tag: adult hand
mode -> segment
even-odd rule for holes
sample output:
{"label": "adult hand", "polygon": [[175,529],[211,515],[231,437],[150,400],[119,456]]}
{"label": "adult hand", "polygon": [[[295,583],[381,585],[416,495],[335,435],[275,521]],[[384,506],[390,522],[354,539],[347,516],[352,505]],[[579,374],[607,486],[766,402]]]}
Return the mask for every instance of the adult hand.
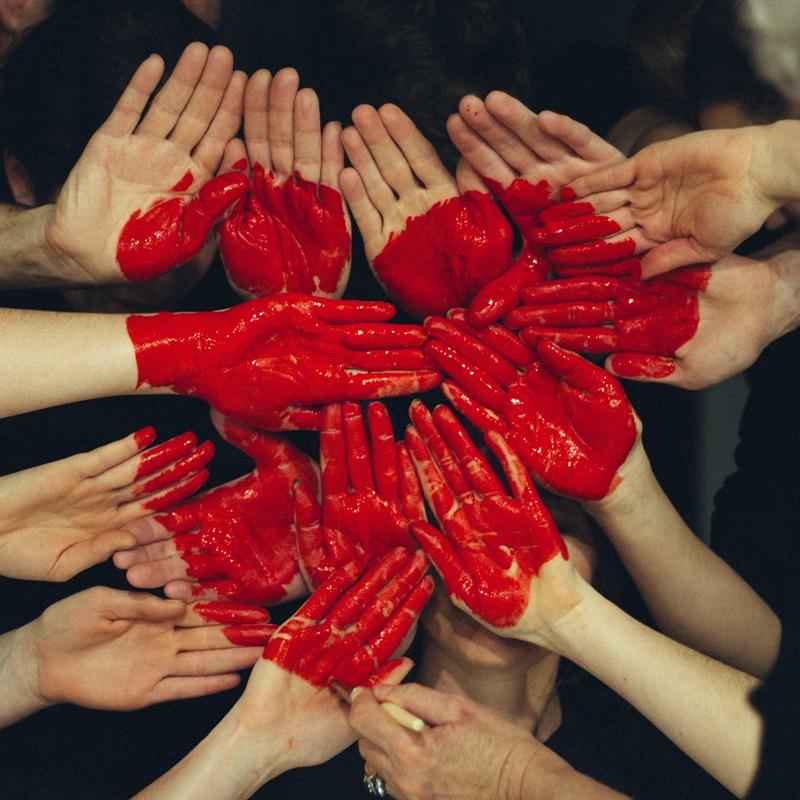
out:
{"label": "adult hand", "polygon": [[350,223],[339,189],[339,174],[345,165],[338,122],[329,122],[321,132],[318,95],[310,87],[298,91],[299,77],[294,69],[282,69],[273,78],[267,70],[259,70],[250,77],[244,95],[244,143],[233,139],[226,153],[225,163],[241,169],[251,164],[249,193],[239,201],[219,230],[219,248],[231,285],[241,294],[248,297],[289,291],[337,298],[343,294],[349,277],[351,248]]}
{"label": "adult hand", "polygon": [[[496,321],[518,304],[521,286],[538,283],[549,273],[549,263],[539,242],[546,224],[561,224],[561,220],[588,213],[587,207],[579,204],[562,204],[556,208],[551,207],[561,188],[574,178],[622,160],[622,154],[585,126],[566,116],[547,111],[537,115],[519,101],[503,92],[496,91],[489,94],[484,102],[474,96],[467,96],[460,102],[459,113],[448,119],[448,132],[453,142],[467,161],[482,178],[519,228],[523,238],[523,247],[510,269],[483,288],[470,303],[469,316],[471,324],[482,327]],[[605,235],[620,228],[601,224],[592,236]]]}
{"label": "adult hand", "polygon": [[394,307],[384,302],[343,301],[287,294],[257,299],[223,311],[182,314],[165,313],[149,316],[130,316],[127,321],[128,334],[135,350],[139,387],[167,387],[176,393],[202,397],[222,412],[254,426],[269,430],[320,429],[322,404],[347,400],[369,399],[422,392],[437,387],[440,378],[421,349],[428,336],[418,326],[385,324],[394,314]]}
{"label": "adult hand", "polygon": [[[603,788],[578,773],[530,734],[500,715],[469,699],[412,683],[393,687],[381,684],[359,694],[352,706],[348,721],[359,736],[359,749],[365,760],[365,774],[379,774],[385,781],[387,793],[398,800],[474,800],[532,800],[550,798],[621,798],[613,789],[602,793]],[[382,709],[380,702],[393,702],[427,722],[430,729],[414,733],[399,725]]]}
{"label": "adult hand", "polygon": [[164,587],[166,596],[187,601],[193,598],[218,599],[224,598],[260,605],[271,605],[305,596],[308,590],[299,570],[296,538],[293,526],[292,486],[299,480],[316,496],[318,489],[317,468],[312,459],[281,438],[257,431],[233,420],[212,414],[216,426],[224,438],[253,459],[256,468],[247,475],[210,491],[166,513],[140,520],[129,527],[136,536],[139,547],[115,554],[114,561],[118,567],[126,569],[129,583],[136,588]]}
{"label": "adult hand", "polygon": [[14,647],[19,652],[30,689],[41,706],[64,702],[109,710],[131,710],[170,700],[201,696],[229,689],[239,683],[237,672],[253,665],[275,626],[265,625],[269,615],[259,609],[232,606],[227,609],[204,609],[201,603],[188,607],[177,601],[96,586],[53,604],[35,621],[14,632]]}
{"label": "adult hand", "polygon": [[773,186],[781,181],[779,173],[790,169],[788,161],[782,165],[771,143],[777,133],[789,132],[785,122],[770,126],[755,126],[731,130],[701,131],[650,145],[626,161],[574,180],[568,187],[599,213],[614,220],[634,243],[636,252],[648,250],[642,258],[642,275],[647,278],[687,265],[716,261],[731,253],[737,245],[760,228],[769,215],[785,201],[795,199],[797,195]]}
{"label": "adult hand", "polygon": [[354,126],[343,131],[342,142],[353,167],[343,170],[340,179],[343,192],[364,240],[366,255],[374,274],[389,295],[418,319],[468,302],[479,289],[506,269],[511,257],[512,230],[477,175],[465,162],[460,165],[456,180],[447,172],[429,141],[425,139],[407,115],[395,105],[387,104],[378,109],[363,104],[353,111]]}
{"label": "adult hand", "polygon": [[144,113],[165,66],[159,56],[151,56],[139,67],[107,120],[93,136],[61,189],[46,230],[46,240],[68,283],[87,285],[145,281],[188,261],[203,248],[211,228],[230,205],[247,190],[247,178],[237,173],[214,178],[226,145],[240,127],[245,75],[232,69],[232,55],[228,49],[193,43],[186,48],[169,78]]}
{"label": "adult hand", "polygon": [[452,602],[497,634],[542,644],[539,634],[546,626],[571,609],[578,599],[573,589],[578,579],[570,561],[565,543],[539,497],[521,460],[502,436],[491,430],[485,440],[499,461],[512,492],[510,496],[488,462],[449,409],[439,405],[432,416],[419,400],[410,406],[413,425],[406,430],[406,442],[417,469],[428,501],[442,530],[423,522],[412,523],[412,530],[447,586]]}
{"label": "adult hand", "polygon": [[454,311],[447,320],[432,317],[425,324],[433,339],[427,348],[431,357],[453,380],[443,383],[443,390],[455,407],[483,432],[495,431],[507,439],[537,480],[557,493],[581,500],[598,499],[608,495],[618,483],[618,470],[625,461],[637,437],[636,417],[618,380],[602,369],[546,340],[540,340],[531,351],[511,332],[497,325],[482,330],[472,329],[461,311]]}
{"label": "adult hand", "polygon": [[215,451],[210,441],[198,446],[195,435],[189,432],[149,449],[156,435],[154,428],[145,428],[127,437],[85,453],[0,477],[0,575],[29,580],[65,581],[87,568],[104,561],[116,551],[136,545],[135,537],[124,528],[135,520],[176,504],[196,491],[208,478],[206,466]]}
{"label": "adult hand", "polygon": [[350,562],[370,563],[396,547],[414,548],[416,544],[410,530],[410,522],[425,519],[423,500],[416,474],[405,446],[395,442],[389,415],[382,403],[373,403],[368,406],[369,437],[358,403],[330,404],[324,411],[320,440],[320,456],[322,476],[322,505],[318,504],[316,486],[301,483],[294,488],[295,523],[302,572],[311,588],[320,585],[338,568]]}

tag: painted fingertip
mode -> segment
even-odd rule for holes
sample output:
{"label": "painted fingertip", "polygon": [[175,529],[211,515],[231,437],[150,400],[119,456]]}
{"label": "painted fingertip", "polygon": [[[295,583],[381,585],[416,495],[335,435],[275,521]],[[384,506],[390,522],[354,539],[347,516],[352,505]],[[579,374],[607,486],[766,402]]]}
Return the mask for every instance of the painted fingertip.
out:
{"label": "painted fingertip", "polygon": [[146,426],[135,432],[133,435],[138,451],[152,444],[155,440],[157,435],[156,430],[153,426]]}
{"label": "painted fingertip", "polygon": [[668,378],[676,372],[676,364],[672,359],[661,357],[651,357],[632,355],[613,355],[608,360],[608,370],[620,377],[632,379],[657,380]]}

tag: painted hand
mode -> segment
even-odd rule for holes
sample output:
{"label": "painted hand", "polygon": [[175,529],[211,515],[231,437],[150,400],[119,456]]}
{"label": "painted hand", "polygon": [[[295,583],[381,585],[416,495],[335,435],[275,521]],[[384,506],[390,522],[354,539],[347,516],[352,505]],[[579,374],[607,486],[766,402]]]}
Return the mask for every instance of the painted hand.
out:
{"label": "painted hand", "polygon": [[164,587],[166,596],[186,600],[199,597],[210,599],[224,598],[260,605],[272,605],[304,596],[309,592],[299,572],[296,538],[293,526],[292,485],[301,480],[315,498],[318,490],[317,468],[311,458],[278,437],[260,432],[227,418],[217,416],[214,421],[224,438],[251,457],[256,469],[243,477],[208,492],[167,513],[141,520],[130,527],[140,545],[132,550],[115,554],[115,565],[126,570],[130,584],[138,588]]}
{"label": "painted hand", "polygon": [[265,625],[268,616],[264,610],[232,606],[225,609],[208,609],[199,604],[188,607],[177,601],[96,586],[51,605],[38,619],[14,633],[24,636],[26,651],[32,654],[32,680],[42,705],[64,702],[110,710],[131,710],[170,700],[201,696],[229,689],[239,683],[238,671],[254,665],[274,626]]}
{"label": "painted hand", "polygon": [[175,505],[195,492],[209,477],[205,468],[215,451],[210,441],[198,446],[195,434],[187,433],[145,450],[155,439],[155,429],[145,428],[132,435],[89,452],[0,477],[0,575],[29,580],[65,581],[82,571],[109,558],[115,551],[133,546],[136,538],[124,528],[135,520]]}
{"label": "painted hand", "polygon": [[246,150],[240,141],[232,142],[224,160],[240,170],[251,164],[249,194],[237,203],[232,213],[219,229],[219,248],[231,285],[246,297],[286,292],[299,292],[329,297],[341,297],[349,278],[351,245],[350,224],[339,189],[338,177],[344,165],[339,123],[331,122],[320,132],[319,100],[313,89],[298,90],[299,77],[294,69],[283,69],[273,77],[265,70],[259,70],[249,78],[244,97],[244,131]]}
{"label": "painted hand", "polygon": [[323,413],[320,447],[322,478],[322,507],[317,501],[317,493],[304,483],[295,488],[295,522],[302,571],[310,587],[320,586],[337,569],[350,562],[371,563],[396,547],[414,548],[416,544],[410,532],[410,522],[425,519],[423,500],[416,474],[404,445],[395,442],[389,415],[381,403],[371,403],[368,409],[369,439],[359,405],[354,403],[328,405]]}
{"label": "painted hand", "polygon": [[[534,113],[519,101],[503,92],[491,92],[484,102],[474,96],[467,96],[460,102],[459,111],[448,120],[448,132],[454,144],[487,185],[518,227],[523,237],[523,248],[509,270],[482,289],[470,303],[469,318],[472,324],[481,327],[496,321],[518,304],[522,286],[538,283],[547,276],[550,266],[539,241],[545,225],[587,211],[564,204],[551,209],[560,189],[574,178],[622,160],[622,154],[586,127],[568,117],[550,112]],[[591,238],[610,233],[606,227]]]}
{"label": "painted hand", "polygon": [[203,248],[211,228],[229,206],[247,191],[247,179],[238,173],[212,178],[220,164],[226,144],[239,130],[245,74],[232,71],[232,53],[222,46],[209,50],[198,42],[187,47],[171,75],[144,114],[149,99],[163,73],[163,60],[153,55],[140,66],[106,122],[93,136],[60,192],[47,233],[48,242],[74,283],[99,284],[146,281],[190,260]]}
{"label": "painted hand", "polygon": [[460,166],[456,180],[446,170],[430,144],[397,105],[387,104],[377,110],[370,106],[360,106],[353,111],[354,126],[342,132],[342,141],[353,167],[345,169],[340,177],[343,191],[363,238],[367,258],[375,275],[390,297],[417,318],[444,313],[451,307],[467,303],[482,286],[508,268],[511,252],[512,230],[474,171],[465,162]]}
{"label": "painted hand", "polygon": [[411,406],[412,425],[407,429],[406,442],[420,477],[428,504],[433,510],[441,531],[423,521],[412,524],[413,532],[444,581],[453,603],[497,634],[521,639],[533,636],[547,622],[568,610],[570,584],[558,585],[575,577],[565,544],[536,491],[520,458],[503,437],[493,430],[486,433],[486,442],[500,463],[512,493],[508,493],[481,452],[448,408],[440,405],[432,414],[417,400]]}
{"label": "painted hand", "polygon": [[183,314],[167,313],[128,317],[128,332],[136,353],[139,386],[166,387],[177,393],[203,398],[224,413],[265,430],[320,429],[322,404],[346,400],[369,399],[429,391],[438,385],[440,378],[421,349],[428,336],[418,326],[385,324],[395,313],[392,305],[380,302],[344,301],[287,294],[254,300],[224,311]]}
{"label": "painted hand", "polygon": [[430,356],[452,379],[443,385],[444,392],[455,407],[484,432],[497,432],[507,439],[539,482],[558,493],[580,500],[600,499],[613,490],[618,471],[628,455],[637,437],[635,416],[619,382],[604,370],[545,340],[539,341],[532,352],[510,332],[497,325],[478,331],[467,324],[462,312],[454,312],[449,319],[432,318],[425,323],[434,340],[428,346]]}

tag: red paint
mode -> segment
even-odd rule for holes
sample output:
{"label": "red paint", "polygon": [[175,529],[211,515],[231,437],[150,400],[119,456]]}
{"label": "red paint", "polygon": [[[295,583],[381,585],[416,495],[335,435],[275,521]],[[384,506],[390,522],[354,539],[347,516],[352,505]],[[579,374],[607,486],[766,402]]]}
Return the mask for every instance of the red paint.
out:
{"label": "red paint", "polygon": [[228,626],[223,628],[223,632],[227,639],[234,645],[248,647],[265,647],[268,643],[277,627],[276,625],[247,625],[245,626]]}
{"label": "red paint", "polygon": [[194,603],[193,610],[201,616],[205,621],[235,624],[247,624],[268,622],[271,618],[269,612],[260,607],[242,603],[212,601]]}
{"label": "red paint", "polygon": [[316,590],[305,604],[275,632],[264,652],[264,657],[287,671],[299,676],[312,685],[322,687],[334,680],[348,688],[373,684],[378,677],[385,676],[388,660],[398,648],[414,624],[432,592],[433,580],[424,576],[428,563],[421,552],[411,553],[401,547],[389,552],[362,575],[362,569],[352,565],[338,570]]}
{"label": "red paint", "polygon": [[176,485],[187,476],[204,469],[213,457],[215,450],[213,443],[208,441],[197,447],[188,455],[173,463],[168,467],[135,487],[135,496],[142,496],[151,494],[169,486]]}
{"label": "red paint", "polygon": [[373,272],[390,297],[415,316],[421,318],[431,314],[442,314],[452,307],[465,305],[481,288],[508,268],[511,258],[512,232],[502,213],[488,193],[469,191],[463,195],[437,203],[424,214],[407,219],[403,230],[392,234],[384,248],[376,257],[372,265]]}
{"label": "red paint", "polygon": [[476,616],[494,628],[511,628],[518,622],[531,601],[531,584],[544,564],[557,557],[568,559],[566,545],[539,497],[520,458],[501,436],[490,432],[486,441],[500,463],[514,495],[508,493],[481,452],[448,408],[439,405],[432,416],[420,402],[414,401],[410,413],[413,424],[406,432],[406,442],[420,475],[427,500],[434,512],[442,532],[424,522],[416,522],[411,528],[446,583],[451,595]]}
{"label": "red paint", "polygon": [[675,372],[676,368],[675,362],[671,359],[662,357],[633,354],[616,354],[611,356],[610,367],[613,372],[622,377],[637,379],[657,380],[667,378]]}
{"label": "red paint", "polygon": [[222,412],[267,430],[319,428],[321,404],[347,399],[367,399],[423,392],[436,387],[441,379],[421,349],[427,337],[419,326],[384,324],[395,312],[389,303],[335,300],[296,295],[283,295],[251,301],[223,311],[179,314],[171,313],[128,317],[127,328],[136,353],[139,386],[168,387],[178,394],[201,397]]}
{"label": "red paint", "polygon": [[[117,243],[117,261],[124,276],[131,282],[146,281],[188,261],[203,247],[211,229],[227,208],[246,192],[248,184],[247,177],[237,173],[229,173],[208,180],[188,202],[183,196],[157,200],[144,212],[140,209],[135,210],[123,227]],[[186,175],[171,191],[183,191]]]}
{"label": "red paint", "polygon": [[588,243],[570,245],[553,248],[547,252],[547,257],[556,266],[584,266],[619,261],[634,255],[636,248],[635,241],[629,237],[618,241],[599,240]]}
{"label": "red paint", "polygon": [[155,439],[157,434],[155,428],[151,426],[147,426],[133,433],[135,445],[136,443],[137,450],[141,450],[151,444]]}
{"label": "red paint", "polygon": [[501,433],[518,453],[538,481],[567,496],[580,499],[599,499],[607,494],[613,479],[635,441],[636,432],[632,410],[619,382],[604,370],[546,341],[537,342],[530,365],[518,371],[516,379],[509,382],[506,369],[489,368],[491,345],[486,337],[477,338],[462,330],[455,330],[445,337],[440,330],[441,323],[428,322],[428,329],[433,339],[427,347],[430,355],[453,380],[442,387],[452,404],[481,430]]}
{"label": "red paint", "polygon": [[[672,356],[696,334],[699,321],[698,293],[705,290],[711,273],[709,267],[695,267],[678,270],[661,277],[646,281],[638,279],[638,262],[633,277],[609,277],[593,275],[552,281],[524,289],[522,295],[523,305],[507,315],[505,323],[513,328],[522,328],[522,338],[531,343],[543,336],[571,349],[591,353],[625,352],[641,355]],[[664,361],[621,361],[622,369],[635,369],[650,364],[647,368],[661,371],[668,368]]]}
{"label": "red paint", "polygon": [[226,439],[252,457],[256,464],[254,471],[238,480],[214,489],[157,519],[172,534],[175,548],[186,564],[188,576],[197,580],[196,595],[217,595],[250,604],[272,604],[303,595],[305,586],[300,576],[293,524],[292,487],[297,480],[317,491],[317,477],[313,460],[280,438],[259,432],[228,419],[223,430]]}
{"label": "red paint", "polygon": [[330,404],[324,411],[320,442],[320,456],[322,475],[322,507],[317,503],[313,492],[303,485],[295,488],[295,520],[302,568],[308,584],[317,587],[345,563],[356,561],[370,563],[398,546],[413,549],[416,545],[410,531],[410,522],[425,518],[422,496],[416,475],[403,447],[395,443],[390,418],[384,406],[378,403],[371,404],[368,411],[369,431],[364,423],[360,406],[356,403]]}
{"label": "red paint", "polygon": [[500,183],[484,176],[480,176],[518,227],[523,237],[528,241],[533,241],[535,232],[540,226],[539,215],[541,211],[553,205],[551,198],[552,188],[547,181],[542,180],[535,184],[521,178],[517,178],[504,188]]}
{"label": "red paint", "polygon": [[144,502],[143,506],[152,512],[162,512],[182,502],[199,490],[207,481],[209,477],[209,471],[204,469],[189,476],[176,485]]}
{"label": "red paint", "polygon": [[233,169],[241,171],[247,168],[248,164],[247,159],[243,158],[238,160],[232,165]]}
{"label": "red paint", "polygon": [[536,231],[534,240],[540,245],[550,247],[585,242],[610,236],[622,230],[619,224],[608,217],[596,215],[585,216],[549,221]]}
{"label": "red paint", "polygon": [[170,190],[170,192],[184,192],[191,186],[194,181],[193,173],[189,170],[183,176]]}
{"label": "red paint", "polygon": [[197,444],[197,438],[193,431],[178,435],[145,452],[140,455],[140,460],[135,477],[135,481],[158,471],[189,453]]}
{"label": "red paint", "polygon": [[255,164],[250,181],[250,192],[237,206],[220,228],[219,242],[220,252],[232,283],[249,294],[256,295],[290,292],[339,296],[343,293],[349,273],[351,241],[347,226],[341,194],[333,188],[305,180],[298,173],[279,184],[274,173],[264,171],[260,164]]}

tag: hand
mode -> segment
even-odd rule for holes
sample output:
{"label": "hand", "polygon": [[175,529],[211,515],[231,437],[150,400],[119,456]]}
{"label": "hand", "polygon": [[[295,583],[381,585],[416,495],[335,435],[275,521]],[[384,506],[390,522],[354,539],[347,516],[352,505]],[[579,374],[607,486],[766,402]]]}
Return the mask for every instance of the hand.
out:
{"label": "hand", "polygon": [[580,500],[599,499],[609,494],[618,483],[618,471],[626,459],[637,437],[635,416],[619,382],[605,371],[545,340],[539,341],[531,352],[510,332],[498,325],[479,331],[469,326],[462,312],[453,312],[448,320],[432,317],[425,324],[434,340],[428,346],[429,355],[454,380],[445,382],[442,388],[455,407],[483,432],[494,431],[507,438],[537,480],[557,493]]}
{"label": "hand", "polygon": [[[523,247],[510,269],[479,292],[470,304],[469,319],[472,324],[481,327],[496,321],[518,304],[521,286],[538,283],[548,275],[549,264],[539,243],[546,224],[561,224],[560,220],[587,213],[588,209],[580,204],[564,204],[552,209],[553,199],[565,184],[576,177],[620,161],[623,155],[583,125],[565,116],[545,111],[538,115],[508,94],[495,91],[487,96],[485,103],[475,96],[467,96],[460,102],[459,113],[448,120],[448,134],[466,160],[483,179],[520,229],[523,239]],[[591,238],[620,229],[615,225],[602,227]]]}
{"label": "hand", "polygon": [[509,496],[490,465],[448,408],[439,405],[432,416],[420,401],[413,402],[410,413],[413,424],[406,431],[406,442],[421,479],[427,501],[433,510],[441,531],[425,522],[412,523],[412,530],[442,578],[454,603],[496,634],[541,643],[537,636],[541,628],[569,610],[577,600],[570,590],[577,577],[570,563],[566,546],[536,491],[521,460],[502,436],[489,430],[485,440],[500,463],[513,495]]}
{"label": "hand", "polygon": [[781,203],[763,184],[776,169],[769,156],[769,141],[775,126],[755,126],[735,130],[701,131],[650,145],[628,160],[573,181],[569,188],[596,210],[616,222],[635,243],[636,253],[652,248],[642,257],[642,275],[647,278],[682,266],[715,261],[731,253],[736,246],[758,230],[767,218]]}
{"label": "hand", "polygon": [[[265,625],[269,615],[256,609],[231,607],[224,615],[217,609],[205,610],[200,603],[189,607],[178,601],[95,586],[52,605],[36,620],[14,633],[22,635],[17,644],[27,656],[29,686],[42,705],[69,702],[87,707],[111,710],[133,710],[164,701],[202,696],[231,688],[239,682],[237,672],[253,665],[275,626]],[[215,616],[233,625],[217,624]],[[252,646],[237,646],[237,640]]]}
{"label": "hand", "polygon": [[408,636],[433,589],[433,579],[424,576],[427,562],[423,555],[398,548],[386,554],[364,573],[352,565],[336,571],[309,599],[300,610],[277,630],[252,673],[245,692],[233,712],[247,729],[268,732],[270,745],[276,752],[280,763],[273,766],[273,773],[324,762],[348,746],[355,738],[348,724],[344,705],[327,686],[334,679],[347,687],[370,686],[387,680],[399,682],[411,666],[409,661],[390,660]]}
{"label": "hand", "polygon": [[137,588],[163,587],[167,596],[187,601],[198,598],[236,600],[257,605],[272,605],[306,596],[308,590],[299,570],[296,537],[293,526],[292,485],[301,480],[315,496],[318,490],[317,468],[312,459],[281,438],[260,432],[227,418],[211,414],[223,438],[254,459],[255,468],[251,473],[208,492],[167,513],[141,520],[130,526],[140,544],[137,548],[115,554],[116,566],[127,569],[128,583]]}
{"label": "hand", "polygon": [[[512,791],[537,749],[546,749],[527,732],[498,714],[468,699],[412,683],[394,687],[378,684],[370,691],[361,692],[353,703],[348,722],[359,737],[359,750],[365,761],[365,774],[379,774],[385,781],[388,795],[399,800],[422,798],[433,800],[488,800],[515,797]],[[427,722],[431,729],[416,733],[400,726],[382,708],[378,701],[396,703]]]}
{"label": "hand", "polygon": [[394,315],[394,307],[382,302],[343,301],[288,294],[258,299],[221,312],[129,316],[126,326],[137,357],[138,386],[168,387],[175,393],[201,397],[224,413],[265,430],[320,429],[322,403],[374,398],[424,392],[437,386],[440,378],[420,348],[428,336],[418,326],[382,324]]}
{"label": "hand", "polygon": [[247,178],[236,173],[212,179],[220,163],[226,143],[235,135],[240,124],[245,75],[232,70],[232,54],[224,47],[215,47],[209,52],[205,45],[196,42],[187,47],[172,73],[143,116],[144,111],[163,72],[163,60],[153,55],[139,67],[108,119],[94,135],[59,193],[46,234],[48,243],[65,274],[75,276],[71,283],[97,284],[145,281],[188,261],[201,250],[214,223],[247,189]]}
{"label": "hand", "polygon": [[354,403],[328,405],[323,413],[323,425],[320,438],[320,457],[322,472],[322,507],[318,504],[316,488],[302,483],[295,488],[295,524],[302,571],[309,586],[316,587],[328,579],[333,572],[349,562],[370,563],[397,547],[416,548],[416,543],[409,530],[411,521],[426,519],[421,491],[411,460],[404,445],[395,443],[390,418],[384,406],[379,403],[369,404],[369,440],[359,405]]}
{"label": "hand", "polygon": [[237,168],[252,165],[249,194],[240,200],[219,230],[220,253],[232,286],[241,294],[248,297],[289,291],[329,297],[342,297],[349,277],[351,248],[350,224],[339,189],[338,178],[344,164],[339,123],[331,122],[320,132],[319,102],[315,92],[308,88],[298,91],[299,78],[295,69],[282,69],[272,78],[267,70],[259,70],[250,77],[244,95],[244,146],[240,140],[231,141],[224,160]]}
{"label": "hand", "polygon": [[342,141],[353,167],[343,170],[340,180],[343,191],[364,240],[365,252],[374,274],[389,295],[413,315],[422,318],[468,302],[480,288],[507,268],[511,254],[512,230],[475,173],[465,162],[460,165],[456,181],[446,170],[430,144],[397,105],[387,104],[376,111],[372,106],[361,105],[353,111],[354,128],[343,130]]}
{"label": "hand", "polygon": [[0,477],[0,575],[29,580],[65,581],[82,571],[109,558],[115,551],[133,546],[137,541],[124,527],[133,521],[176,504],[196,491],[208,478],[206,466],[215,451],[210,441],[198,446],[195,434],[188,433],[146,450],[156,436],[154,428],[144,428],[130,436],[99,448],[54,462]]}

